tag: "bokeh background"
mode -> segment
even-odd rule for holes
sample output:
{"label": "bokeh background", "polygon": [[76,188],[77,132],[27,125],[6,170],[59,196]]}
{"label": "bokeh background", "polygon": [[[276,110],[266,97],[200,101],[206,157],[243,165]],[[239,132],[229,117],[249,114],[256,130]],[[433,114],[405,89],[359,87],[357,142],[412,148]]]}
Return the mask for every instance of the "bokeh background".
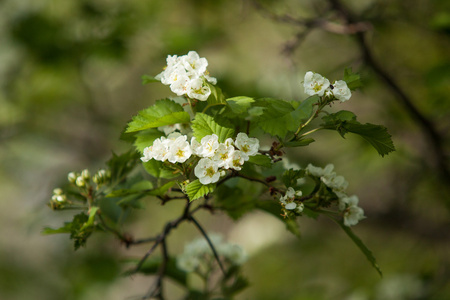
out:
{"label": "bokeh background", "polygon": [[[358,195],[368,218],[355,227],[355,231],[373,251],[384,273],[382,280],[359,251],[336,225],[322,218],[317,221],[305,218],[300,219],[301,239],[294,238],[274,217],[261,213],[251,213],[234,223],[221,214],[198,216],[209,232],[218,232],[231,242],[240,243],[251,256],[243,270],[252,284],[237,299],[353,299],[450,299],[450,200],[448,164],[450,119],[450,6],[446,0],[366,0],[342,1],[352,14],[341,13],[335,1],[283,0],[279,1],[121,0],[2,0],[0,7],[0,299],[126,299],[146,293],[153,279],[145,276],[122,277],[123,259],[142,256],[148,245],[127,250],[111,236],[99,233],[89,240],[87,247],[74,252],[67,235],[42,236],[40,232],[45,226],[58,227],[71,216],[71,212],[53,212],[46,206],[53,188],[65,182],[67,173],[88,168],[95,171],[102,167],[113,151],[119,154],[130,146],[119,140],[120,133],[129,119],[139,110],[171,94],[167,87],[157,84],[142,86],[140,77],[144,74],[155,75],[164,67],[167,54],[184,54],[193,49],[209,61],[209,70],[229,96],[274,97],[293,100],[304,100],[301,82],[306,71],[313,70],[333,80],[341,79],[346,66],[362,74],[364,85],[347,103],[336,105],[334,109],[346,109],[357,113],[359,122],[386,125],[398,150],[382,159],[365,141],[349,135],[344,141],[336,132],[315,133],[316,143],[287,153],[290,160],[304,167],[309,161],[321,166],[333,161],[338,172],[350,182],[349,191]],[[145,209],[132,215],[125,229],[137,236],[150,236],[160,231],[164,223],[179,213],[180,203],[174,203],[161,208],[156,200],[147,199]],[[169,246],[174,253],[181,253],[184,244],[200,234],[186,223],[169,238]],[[182,291],[177,285],[168,283],[170,298],[177,299]],[[345,20],[351,20],[355,26],[347,26]]]}

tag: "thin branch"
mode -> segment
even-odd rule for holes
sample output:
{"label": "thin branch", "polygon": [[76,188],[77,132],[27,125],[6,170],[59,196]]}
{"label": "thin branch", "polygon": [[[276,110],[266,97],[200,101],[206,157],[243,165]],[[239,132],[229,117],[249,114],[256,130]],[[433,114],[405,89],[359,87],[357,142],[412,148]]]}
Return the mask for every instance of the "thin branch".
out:
{"label": "thin branch", "polygon": [[213,253],[215,258],[218,263],[221,270],[226,277],[226,272],[223,266],[216,250],[205,230],[203,228],[194,217],[191,216],[190,219],[192,221],[202,234],[208,243]]}

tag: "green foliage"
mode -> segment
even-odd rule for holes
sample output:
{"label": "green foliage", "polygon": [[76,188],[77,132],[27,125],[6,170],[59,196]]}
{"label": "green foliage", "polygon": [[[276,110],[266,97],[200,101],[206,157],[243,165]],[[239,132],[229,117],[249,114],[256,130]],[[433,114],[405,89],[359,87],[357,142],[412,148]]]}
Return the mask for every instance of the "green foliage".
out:
{"label": "green foliage", "polygon": [[266,98],[261,99],[257,99],[253,106],[263,109],[262,114],[252,117],[252,121],[260,128],[270,135],[275,136],[283,137],[290,131],[294,131],[298,128],[299,120],[294,119],[293,113],[291,114],[294,110],[293,106],[290,103],[283,100]]}
{"label": "green foliage", "polygon": [[242,217],[245,213],[249,212],[255,208],[255,201],[250,193],[245,193],[243,189],[238,186],[231,187],[225,184],[218,187],[215,191],[216,195],[215,199],[220,209],[224,211],[228,216],[234,220],[237,220]]}
{"label": "green foliage", "polygon": [[279,203],[272,201],[258,201],[255,206],[259,209],[264,211],[270,214],[280,220],[286,225],[286,229],[296,236],[300,238],[300,232],[298,224],[295,219],[286,218],[282,216],[281,211],[281,206]]}
{"label": "green foliage", "polygon": [[192,122],[192,127],[195,138],[199,141],[205,136],[215,134],[218,136],[219,142],[224,142],[228,138],[232,138],[234,135],[234,130],[230,124],[220,124],[212,117],[208,115],[201,113],[197,113],[194,120]]}
{"label": "green foliage", "polygon": [[292,187],[294,188],[298,186],[297,181],[305,176],[305,170],[302,169],[300,170],[289,169],[284,172],[282,176],[282,181],[285,185],[287,187]]}
{"label": "green foliage", "polygon": [[[176,258],[172,257],[169,257],[166,263],[165,268],[165,275],[183,286],[187,286],[187,274],[183,271],[179,270],[176,265]],[[162,258],[157,256],[153,256],[155,257],[148,258],[141,266],[136,272],[141,273],[147,275],[157,275],[160,269],[163,262]],[[135,274],[135,269],[124,273],[125,276],[129,276]],[[130,261],[137,264],[140,261],[136,260]]]}
{"label": "green foliage", "polygon": [[192,201],[201,198],[214,191],[216,184],[213,184],[203,185],[198,179],[194,181],[189,183],[185,188],[187,196],[188,196],[190,201]]}
{"label": "green foliage", "polygon": [[166,164],[163,162],[152,159],[147,162],[143,163],[144,168],[148,173],[149,174],[156,178],[170,179],[175,178],[179,176],[179,174],[176,169],[172,168],[171,168]]}
{"label": "green foliage", "polygon": [[350,90],[354,90],[360,88],[362,85],[361,79],[359,74],[355,73],[353,73],[351,68],[346,68],[344,71],[344,79],[343,79],[347,84],[347,85]]}
{"label": "green foliage", "polygon": [[140,153],[143,153],[143,150],[147,147],[152,146],[153,143],[155,139],[159,138],[164,135],[162,132],[154,128],[152,129],[145,130],[140,132],[135,135],[135,140],[134,144],[137,149]]}
{"label": "green foliage", "polygon": [[230,109],[234,114],[239,115],[246,113],[251,106],[255,101],[253,98],[244,96],[237,96],[239,97],[235,97],[226,99],[227,104]]}
{"label": "green foliage", "polygon": [[254,155],[256,156],[251,156],[248,161],[250,163],[261,166],[270,168],[272,164],[272,162],[271,158],[265,155]]}
{"label": "green foliage", "polygon": [[144,85],[155,82],[159,82],[161,81],[152,76],[146,75],[144,75],[140,78],[142,78],[142,84]]}
{"label": "green foliage", "polygon": [[373,146],[381,156],[383,156],[395,150],[395,148],[390,135],[387,131],[386,127],[367,123],[366,124],[362,124],[356,121],[356,117],[353,113],[346,111],[340,111],[340,112],[328,115],[322,118],[326,122],[322,124],[322,127],[326,129],[332,129],[338,131],[341,136],[344,137],[346,133],[350,132],[359,135]]}
{"label": "green foliage", "polygon": [[134,169],[139,160],[139,154],[135,151],[131,150],[121,155],[116,155],[114,152],[111,159],[107,162],[107,166],[108,166],[111,173],[111,178],[112,182],[119,182]]}
{"label": "green foliage", "polygon": [[139,112],[128,125],[126,132],[130,132],[141,131],[146,129],[153,128],[180,123],[187,123],[190,121],[190,117],[188,113],[183,110],[182,106],[175,102],[171,100],[167,99],[163,99],[158,101],[152,106]]}

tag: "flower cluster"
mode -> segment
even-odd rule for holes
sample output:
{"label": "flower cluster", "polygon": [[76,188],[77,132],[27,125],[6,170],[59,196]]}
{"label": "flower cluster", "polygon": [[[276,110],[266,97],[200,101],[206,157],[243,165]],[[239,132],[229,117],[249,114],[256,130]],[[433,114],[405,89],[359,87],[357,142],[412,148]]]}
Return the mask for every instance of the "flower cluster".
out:
{"label": "flower cluster", "polygon": [[205,82],[209,82],[213,84],[217,83],[216,78],[209,76],[209,72],[207,71],[208,61],[204,58],[200,58],[197,52],[191,50],[187,55],[179,56],[175,55],[166,57],[167,65],[164,71],[157,75],[156,78],[161,80],[162,83],[166,85],[170,85],[170,89],[179,96],[186,95],[191,98],[205,102],[211,93],[211,89]]}
{"label": "flower cluster", "polygon": [[160,161],[168,161],[172,163],[184,163],[193,155],[201,157],[194,170],[194,174],[199,180],[204,185],[217,182],[223,173],[222,171],[229,169],[240,170],[245,161],[249,160],[249,157],[257,154],[259,149],[259,140],[255,138],[250,138],[244,133],[239,133],[235,140],[228,138],[224,143],[220,143],[217,135],[215,134],[204,136],[199,143],[193,136],[190,143],[187,140],[187,136],[174,131],[166,137],[162,137],[155,140],[152,146],[144,148],[142,162],[148,162],[151,158]]}
{"label": "flower cluster", "polygon": [[299,197],[303,194],[300,190],[296,191],[291,187],[289,187],[286,192],[285,195],[280,197],[280,201],[284,207],[285,210],[294,211],[298,213],[302,212],[304,208],[304,204],[300,202],[300,203],[295,202],[295,197]]}
{"label": "flower cluster", "polygon": [[[186,272],[200,271],[202,262],[208,262],[213,261],[213,253],[210,246],[204,238],[199,238],[186,245],[182,254],[177,257],[177,267]],[[236,266],[242,265],[247,260],[248,256],[242,247],[236,244],[227,243],[223,242],[221,236],[215,235],[210,235],[210,239],[218,255],[224,258],[226,262]]]}
{"label": "flower cluster", "polygon": [[306,169],[306,174],[319,178],[326,186],[332,190],[334,194],[338,197],[339,201],[338,208],[343,213],[344,221],[345,226],[352,226],[357,224],[361,220],[365,218],[363,209],[357,206],[359,200],[356,195],[351,196],[347,196],[346,191],[348,183],[343,176],[336,174],[333,170],[334,168],[334,164],[329,164],[324,168],[317,167],[309,164]]}
{"label": "flower cluster", "polygon": [[313,95],[326,96],[338,99],[342,102],[349,100],[351,96],[351,91],[348,87],[346,82],[342,80],[336,81],[331,85],[329,80],[317,73],[312,72],[308,71],[305,75],[303,84],[304,86],[305,93],[311,96]]}

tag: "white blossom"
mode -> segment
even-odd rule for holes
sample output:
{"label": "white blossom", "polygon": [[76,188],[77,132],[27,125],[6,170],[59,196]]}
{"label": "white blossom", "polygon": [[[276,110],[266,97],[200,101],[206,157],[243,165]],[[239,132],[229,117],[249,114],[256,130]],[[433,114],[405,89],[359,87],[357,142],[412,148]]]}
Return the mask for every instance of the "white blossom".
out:
{"label": "white blossom", "polygon": [[188,54],[181,57],[181,61],[184,67],[190,74],[192,76],[195,78],[204,74],[208,65],[208,61],[204,58],[200,58],[197,52],[191,50]]}
{"label": "white blossom", "polygon": [[217,250],[218,254],[223,256],[229,260],[232,264],[237,265],[241,265],[247,261],[248,257],[248,256],[244,250],[241,246],[236,244],[223,243],[219,245],[218,244]]}
{"label": "white blossom", "polygon": [[205,84],[202,78],[195,78],[197,79],[190,80],[187,85],[186,88],[187,94],[190,98],[197,99],[201,101],[206,101],[211,93],[209,86]]}
{"label": "white blossom", "polygon": [[201,146],[201,151],[199,152],[197,148],[197,155],[201,157],[210,157],[214,156],[215,152],[219,146],[218,137],[216,134],[211,134],[213,135],[208,135],[203,137],[200,142]]}
{"label": "white blossom", "polygon": [[245,161],[244,156],[241,151],[237,150],[233,151],[233,152],[231,156],[231,163],[230,168],[238,171],[242,169],[241,168]]}
{"label": "white blossom", "polygon": [[332,91],[334,96],[339,100],[342,102],[344,102],[350,99],[352,94],[351,95],[351,91],[348,87],[346,82],[342,80],[338,80],[333,83],[333,87]]}
{"label": "white blossom", "polygon": [[213,160],[217,163],[219,168],[229,169],[233,166],[232,157],[233,153],[235,150],[233,146],[232,145],[228,146],[224,143],[220,143],[218,148],[217,148],[213,157]]}
{"label": "white blossom", "polygon": [[250,138],[244,133],[238,133],[235,142],[236,147],[241,151],[243,156],[244,156],[244,160],[248,160],[250,155],[251,156],[255,155],[258,153],[259,147],[259,140],[256,138]]}
{"label": "white blossom", "polygon": [[344,225],[347,226],[352,226],[358,224],[359,221],[365,218],[363,209],[357,206],[351,206],[347,208],[344,213]]}
{"label": "white blossom", "polygon": [[304,81],[304,87],[305,93],[312,96],[312,95],[316,95],[323,96],[325,92],[330,85],[330,84],[329,80],[317,73],[314,73],[310,71],[309,71],[305,74]]}
{"label": "white blossom", "polygon": [[197,256],[183,254],[177,257],[177,261],[176,262],[179,269],[184,271],[187,272],[193,272],[198,268],[200,264],[200,260],[199,257],[195,257]]}
{"label": "white blossom", "polygon": [[218,181],[220,177],[220,172],[218,172],[218,166],[216,162],[209,158],[202,158],[194,169],[194,173],[195,175],[203,185],[208,185],[206,184],[214,183]]}
{"label": "white blossom", "polygon": [[189,159],[192,153],[192,151],[189,142],[187,142],[187,136],[183,135],[182,135],[178,137],[171,143],[170,142],[167,160],[172,163],[183,163],[188,159]]}

